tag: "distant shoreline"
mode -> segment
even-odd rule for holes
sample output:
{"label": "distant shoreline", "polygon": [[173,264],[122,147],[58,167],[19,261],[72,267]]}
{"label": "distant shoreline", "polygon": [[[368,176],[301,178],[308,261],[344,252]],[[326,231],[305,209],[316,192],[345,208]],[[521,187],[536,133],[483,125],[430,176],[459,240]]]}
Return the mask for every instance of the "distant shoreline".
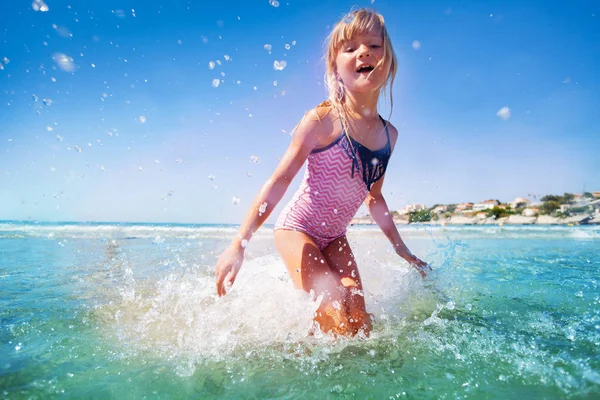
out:
{"label": "distant shoreline", "polygon": [[[600,215],[578,215],[562,218],[547,216],[529,217],[517,215],[509,216],[496,219],[492,217],[483,218],[475,217],[456,216],[423,222],[409,222],[408,219],[394,218],[395,225],[420,225],[443,226],[453,226],[476,225],[486,226],[494,225],[498,226],[511,225],[527,225],[550,226],[572,226],[595,225],[600,225]],[[364,225],[376,225],[375,221],[369,216],[355,218],[351,221],[351,225],[355,226]]]}

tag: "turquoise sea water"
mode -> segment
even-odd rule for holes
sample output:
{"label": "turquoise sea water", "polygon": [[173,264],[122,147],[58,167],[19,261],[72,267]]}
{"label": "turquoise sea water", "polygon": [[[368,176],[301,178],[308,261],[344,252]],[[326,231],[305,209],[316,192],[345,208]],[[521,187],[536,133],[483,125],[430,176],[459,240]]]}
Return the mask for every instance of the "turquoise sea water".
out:
{"label": "turquoise sea water", "polygon": [[370,339],[334,339],[320,335],[308,336],[316,300],[294,290],[273,247],[271,230],[263,227],[248,248],[247,260],[231,292],[221,300],[214,295],[214,262],[234,234],[236,228],[201,225],[92,224],[44,224],[0,222],[0,392],[3,398],[355,398],[600,398],[600,227],[418,227],[401,227],[401,233],[412,250],[430,262],[435,271],[424,281],[393,253],[376,227],[353,228],[349,233],[366,289],[367,307],[377,318]]}

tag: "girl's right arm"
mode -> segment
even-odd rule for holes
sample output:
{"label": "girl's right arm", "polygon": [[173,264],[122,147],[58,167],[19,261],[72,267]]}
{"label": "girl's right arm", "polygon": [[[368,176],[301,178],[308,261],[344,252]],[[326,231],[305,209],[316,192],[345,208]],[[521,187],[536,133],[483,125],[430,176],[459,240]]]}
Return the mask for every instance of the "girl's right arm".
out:
{"label": "girl's right arm", "polygon": [[313,109],[307,113],[297,127],[292,140],[282,159],[271,176],[262,187],[258,194],[255,198],[240,227],[239,231],[226,251],[221,254],[216,265],[216,283],[217,293],[220,297],[226,293],[226,286],[232,285],[242,265],[245,247],[252,236],[261,226],[284,195],[289,185],[300,169],[312,150],[320,144],[328,134],[327,122],[317,114],[317,110]]}

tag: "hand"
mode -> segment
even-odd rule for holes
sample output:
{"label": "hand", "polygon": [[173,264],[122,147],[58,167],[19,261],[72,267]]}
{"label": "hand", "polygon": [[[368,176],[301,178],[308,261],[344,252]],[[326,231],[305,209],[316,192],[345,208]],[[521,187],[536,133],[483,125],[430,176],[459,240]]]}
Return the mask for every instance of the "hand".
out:
{"label": "hand", "polygon": [[226,294],[226,286],[231,286],[234,282],[243,262],[244,252],[242,248],[237,248],[232,246],[220,255],[215,270],[217,295],[222,296]]}
{"label": "hand", "polygon": [[422,278],[426,278],[426,272],[430,271],[431,267],[425,262],[421,260],[417,257],[411,254],[409,254],[404,257],[407,262],[408,262],[421,274]]}

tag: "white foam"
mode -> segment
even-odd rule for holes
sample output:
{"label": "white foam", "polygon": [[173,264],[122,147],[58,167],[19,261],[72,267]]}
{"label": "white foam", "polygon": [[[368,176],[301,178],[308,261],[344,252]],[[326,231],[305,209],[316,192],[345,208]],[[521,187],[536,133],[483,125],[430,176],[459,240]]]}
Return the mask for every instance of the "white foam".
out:
{"label": "white foam", "polygon": [[[216,294],[214,272],[205,268],[192,268],[181,274],[171,274],[155,282],[135,281],[130,270],[118,286],[118,294],[108,295],[113,300],[99,306],[96,313],[103,321],[104,327],[109,334],[117,333],[118,341],[131,350],[150,351],[161,356],[196,361],[204,359],[219,360],[233,355],[288,343],[297,343],[308,340],[314,331],[313,317],[320,301],[301,291],[295,289],[282,261],[277,254],[271,253],[244,263],[235,283],[226,296],[219,298]],[[363,279],[368,313],[373,313],[377,321],[401,318],[397,307],[421,287],[420,278],[406,263],[395,263],[365,265]],[[186,375],[194,372],[184,368],[180,373]]]}
{"label": "white foam", "polygon": [[180,275],[172,274],[156,282],[142,283],[129,279],[119,290],[120,301],[100,307],[99,313],[109,312],[115,318],[108,322],[109,331],[118,331],[122,342],[167,355],[181,354],[189,357],[218,359],[247,347],[262,347],[291,340],[296,341],[307,336],[312,326],[312,317],[319,303],[310,299],[308,294],[294,289],[282,262],[273,254],[246,262],[234,285],[226,296],[218,298],[216,294],[214,274],[209,271],[192,270]]}

